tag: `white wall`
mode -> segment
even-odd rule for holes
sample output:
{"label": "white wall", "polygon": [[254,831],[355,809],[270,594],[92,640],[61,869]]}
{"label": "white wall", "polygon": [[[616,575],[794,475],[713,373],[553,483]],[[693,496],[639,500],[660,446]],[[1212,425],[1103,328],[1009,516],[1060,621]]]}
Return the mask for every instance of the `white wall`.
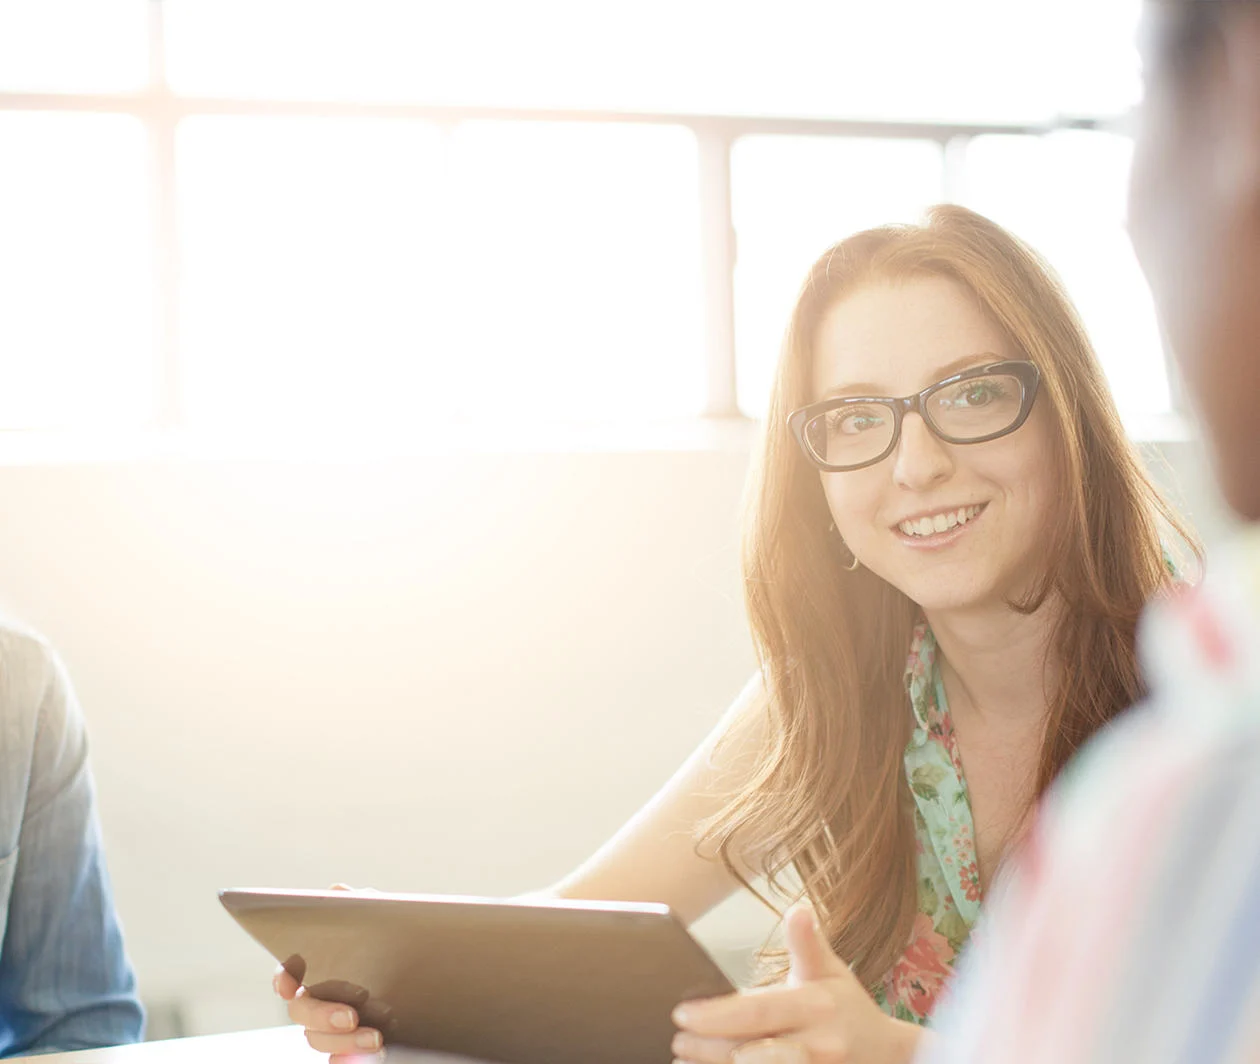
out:
{"label": "white wall", "polygon": [[[269,987],[271,963],[219,908],[214,890],[227,885],[322,886],[338,879],[390,889],[503,894],[545,885],[580,861],[654,791],[714,721],[753,668],[737,571],[738,518],[747,452],[738,446],[688,452],[430,456],[364,462],[186,461],[0,466],[0,598],[11,612],[49,635],[66,658],[88,715],[110,864],[129,944],[158,1033],[262,1025],[280,1017]],[[701,932],[715,949],[733,954],[761,940],[768,922],[756,904],[744,901],[710,918]],[[1170,449],[1211,529],[1220,522],[1193,448]]]}
{"label": "white wall", "polygon": [[65,655],[88,715],[111,871],[144,996],[159,1005],[205,995],[184,1019],[195,1030],[271,1020],[270,963],[219,908],[214,889],[235,884],[322,886],[338,879],[385,888],[499,894],[539,887],[573,867],[650,795],[707,729],[749,675],[753,660],[743,621],[735,550],[745,455],[729,449],[694,453],[486,455],[409,458],[369,463],[121,463],[0,468],[0,597],[12,613],[45,632]]}

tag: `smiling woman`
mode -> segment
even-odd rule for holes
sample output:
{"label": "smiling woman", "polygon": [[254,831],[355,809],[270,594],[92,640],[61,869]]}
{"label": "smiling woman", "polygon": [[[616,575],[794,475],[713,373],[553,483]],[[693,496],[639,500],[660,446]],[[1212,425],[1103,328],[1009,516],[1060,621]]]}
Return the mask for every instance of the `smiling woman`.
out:
{"label": "smiling woman", "polygon": [[[1024,834],[1032,806],[1079,745],[1143,693],[1133,644],[1137,617],[1147,599],[1172,586],[1162,532],[1198,548],[1145,475],[1127,439],[1085,331],[1057,281],[1036,254],[1000,227],[963,207],[931,209],[926,224],[870,229],[836,245],[810,270],[786,333],[750,509],[744,563],[747,606],[761,668],[721,724],[651,802],[585,864],[549,890],[559,897],[665,902],[690,923],[739,887],[764,877],[769,902],[806,900],[815,915],[793,910],[785,920],[786,956],[766,955],[766,988],[680,1007],[675,1057],[714,1064],[790,1059],[818,1064],[908,1061],[977,919],[989,883]],[[311,1000],[282,972],[276,984],[317,1048],[339,1053],[379,1043],[341,1007]]]}
{"label": "smiling woman", "polygon": [[[760,647],[773,731],[749,788],[725,808],[708,832],[733,867],[737,856],[774,880],[789,864],[801,873],[829,939],[888,1010],[907,1019],[926,1020],[946,970],[962,947],[994,870],[1020,834],[1030,806],[1083,739],[1142,694],[1132,642],[1142,602],[1171,581],[1162,556],[1158,518],[1180,531],[1177,519],[1146,478],[1126,439],[1087,337],[1057,282],[1035,254],[998,226],[963,208],[939,207],[923,227],[887,227],[856,235],[823,255],[806,281],[785,341],[746,555],[749,607]],[[787,422],[796,430],[796,444],[772,427]]]}

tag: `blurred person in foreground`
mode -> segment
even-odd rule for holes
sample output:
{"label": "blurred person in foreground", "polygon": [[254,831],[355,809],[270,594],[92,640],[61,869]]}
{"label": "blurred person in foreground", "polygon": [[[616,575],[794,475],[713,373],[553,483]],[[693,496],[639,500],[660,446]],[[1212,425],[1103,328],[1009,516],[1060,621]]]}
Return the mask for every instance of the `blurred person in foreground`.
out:
{"label": "blurred person in foreground", "polygon": [[100,1047],[138,1041],[143,1037],[144,1019],[115,911],[104,861],[82,715],[62,664],[44,641],[0,623],[0,1057]]}
{"label": "blurred person in foreground", "polygon": [[956,990],[938,1013],[940,1040],[923,1058],[935,1064],[1006,1062],[1239,1062],[1260,1060],[1260,523],[1260,3],[1255,0],[1146,0],[1141,31],[1146,87],[1130,190],[1130,231],[1169,339],[1200,412],[1224,498],[1247,526],[1215,559],[1201,588],[1151,609],[1141,634],[1152,697],[1089,747],[1052,793],[1009,879],[994,897]]}

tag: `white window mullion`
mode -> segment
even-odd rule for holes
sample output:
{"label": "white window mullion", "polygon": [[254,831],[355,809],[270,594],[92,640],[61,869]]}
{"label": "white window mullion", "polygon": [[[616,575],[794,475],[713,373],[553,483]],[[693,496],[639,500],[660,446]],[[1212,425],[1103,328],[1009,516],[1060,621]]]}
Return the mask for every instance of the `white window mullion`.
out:
{"label": "white window mullion", "polygon": [[734,302],[736,246],[731,203],[731,137],[721,130],[697,130],[702,264],[707,376],[706,417],[739,417],[736,387]]}
{"label": "white window mullion", "polygon": [[951,203],[960,204],[966,202],[967,192],[966,152],[972,138],[969,134],[959,134],[942,141],[943,159],[943,201]]}
{"label": "white window mullion", "polygon": [[148,95],[151,101],[144,114],[149,133],[152,188],[152,238],[153,242],[155,359],[154,364],[154,421],[159,428],[173,428],[182,425],[182,394],[178,335],[179,297],[179,258],[176,204],[175,129],[179,116],[174,106],[167,82],[165,58],[164,8],[162,0],[150,0],[148,16],[149,76]]}

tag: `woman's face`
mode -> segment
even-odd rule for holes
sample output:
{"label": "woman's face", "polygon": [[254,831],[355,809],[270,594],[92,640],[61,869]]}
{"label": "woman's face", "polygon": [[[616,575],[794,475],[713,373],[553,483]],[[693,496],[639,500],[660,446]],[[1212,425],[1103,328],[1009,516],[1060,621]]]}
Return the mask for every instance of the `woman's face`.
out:
{"label": "woman's face", "polygon": [[[860,562],[929,611],[966,609],[1004,601],[1021,594],[1038,575],[1039,547],[1055,510],[1050,422],[1045,400],[1040,397],[1023,427],[988,443],[949,445],[932,434],[918,413],[905,415],[899,445],[885,460],[855,471],[820,474],[837,531]],[[814,339],[813,399],[839,394],[905,397],[962,370],[993,361],[1024,358],[963,287],[945,278],[923,276],[898,283],[869,283],[846,296],[824,315]],[[961,509],[969,518],[945,531],[922,535],[906,531],[904,523],[938,515],[957,515]]]}

